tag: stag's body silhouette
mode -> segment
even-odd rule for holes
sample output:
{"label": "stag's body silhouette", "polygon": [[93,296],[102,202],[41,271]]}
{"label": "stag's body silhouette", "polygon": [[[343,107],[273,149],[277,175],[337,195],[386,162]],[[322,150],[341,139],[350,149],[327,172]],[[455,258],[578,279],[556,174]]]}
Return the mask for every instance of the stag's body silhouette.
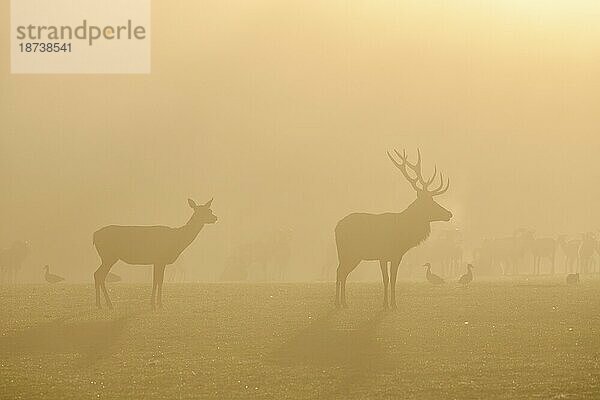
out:
{"label": "stag's body silhouette", "polygon": [[[421,156],[418,150],[418,161],[413,165],[407,160],[406,153],[401,154],[395,149],[395,153],[399,160],[395,158],[388,152],[389,158],[409,182],[417,194],[417,198],[407,209],[400,213],[369,214],[365,213],[353,213],[340,220],[335,229],[335,233],[339,264],[337,269],[336,292],[336,306],[346,307],[345,287],[348,275],[362,260],[379,260],[382,273],[384,288],[384,308],[388,308],[388,286],[391,282],[390,307],[396,308],[395,287],[398,268],[404,254],[427,238],[430,232],[430,223],[436,221],[449,221],[453,214],[435,202],[433,197],[446,192],[449,186],[449,179],[446,185],[440,172],[440,185],[434,190],[427,190],[437,176],[437,168],[429,180],[424,181],[421,171]],[[408,166],[416,176],[413,178],[407,170]],[[388,275],[388,262],[390,265]]]}
{"label": "stag's body silhouette", "polygon": [[119,260],[134,265],[154,265],[153,284],[151,303],[154,309],[157,302],[160,308],[162,304],[162,289],[165,267],[175,262],[184,249],[188,247],[205,225],[215,223],[217,218],[210,209],[212,200],[203,205],[198,205],[192,200],[188,198],[188,204],[194,211],[193,215],[185,225],[175,228],[163,226],[120,226],[112,225],[103,228],[94,233],[93,242],[103,263],[94,274],[96,294],[96,304],[100,309],[100,288],[103,291],[108,308],[113,308],[105,284],[106,277],[112,266]]}

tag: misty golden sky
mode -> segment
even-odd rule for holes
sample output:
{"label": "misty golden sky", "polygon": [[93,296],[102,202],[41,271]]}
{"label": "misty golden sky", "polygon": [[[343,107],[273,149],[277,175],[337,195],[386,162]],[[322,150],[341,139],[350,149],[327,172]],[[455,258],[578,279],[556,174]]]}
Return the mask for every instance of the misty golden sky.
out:
{"label": "misty golden sky", "polygon": [[[600,1],[325,1],[188,1],[153,1],[152,75],[10,75],[8,28],[0,30],[0,179],[2,183],[0,248],[18,239],[31,240],[32,253],[23,276],[38,277],[37,267],[47,263],[76,280],[89,281],[99,262],[91,241],[93,231],[107,224],[183,224],[189,218],[188,196],[202,203],[215,196],[213,209],[220,222],[206,228],[182,257],[200,278],[215,278],[230,247],[282,227],[294,229],[294,277],[301,279],[320,267],[318,257],[333,240],[333,225],[350,211],[400,211],[414,199],[414,193],[384,154],[387,149],[406,147],[412,156],[419,145],[428,170],[435,164],[452,180],[449,192],[438,201],[455,213],[455,222],[475,244],[480,237],[510,234],[515,227],[531,227],[543,235],[574,234],[600,228],[600,23]],[[9,25],[8,0],[0,3],[1,24]]]}

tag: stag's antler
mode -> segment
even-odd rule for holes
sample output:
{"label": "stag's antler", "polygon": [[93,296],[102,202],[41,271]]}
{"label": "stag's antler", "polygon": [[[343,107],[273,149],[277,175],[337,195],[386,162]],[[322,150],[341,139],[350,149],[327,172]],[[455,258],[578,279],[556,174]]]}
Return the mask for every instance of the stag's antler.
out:
{"label": "stag's antler", "polygon": [[[399,160],[392,156],[392,155],[388,150],[387,155],[393,163],[402,173],[414,189],[416,191],[429,193],[432,196],[436,196],[444,193],[448,190],[450,182],[449,178],[444,186],[443,174],[440,171],[440,184],[436,189],[430,190],[428,188],[435,180],[437,173],[437,166],[435,166],[433,175],[427,180],[422,177],[421,158],[420,149],[417,148],[418,159],[414,164],[408,161],[405,149],[401,155],[398,150],[394,149],[394,152]],[[413,179],[407,169],[407,166],[416,175]],[[422,186],[418,187],[417,183],[418,183]]]}

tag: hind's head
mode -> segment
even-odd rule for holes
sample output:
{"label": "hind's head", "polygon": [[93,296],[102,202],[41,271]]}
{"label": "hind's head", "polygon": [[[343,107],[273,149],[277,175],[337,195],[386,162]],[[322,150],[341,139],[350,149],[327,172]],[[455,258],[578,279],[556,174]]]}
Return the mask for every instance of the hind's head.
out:
{"label": "hind's head", "polygon": [[192,221],[203,224],[212,224],[217,221],[217,217],[211,209],[211,206],[213,199],[210,200],[206,203],[201,205],[197,205],[195,201],[191,199],[188,199],[189,206],[193,209],[194,213],[192,217]]}

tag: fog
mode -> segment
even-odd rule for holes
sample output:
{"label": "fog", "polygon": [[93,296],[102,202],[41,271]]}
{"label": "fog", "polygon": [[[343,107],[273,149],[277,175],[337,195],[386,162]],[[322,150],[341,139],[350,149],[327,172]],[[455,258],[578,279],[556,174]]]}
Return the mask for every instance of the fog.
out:
{"label": "fog", "polygon": [[[151,75],[10,75],[8,29],[0,30],[0,179],[2,183],[0,248],[7,247],[16,240],[29,240],[32,251],[21,272],[20,281],[40,282],[42,265],[49,264],[72,282],[89,282],[100,261],[92,244],[92,233],[107,224],[180,226],[189,219],[188,197],[203,203],[214,197],[212,209],[220,220],[204,229],[179,260],[189,267],[189,280],[217,281],[230,249],[282,229],[292,230],[291,280],[313,280],[324,262],[327,246],[333,246],[334,224],[350,212],[399,212],[415,199],[415,193],[386,157],[386,150],[406,148],[413,159],[419,147],[427,173],[435,166],[451,179],[450,190],[437,200],[455,214],[450,226],[460,228],[473,245],[483,238],[508,235],[523,226],[546,236],[594,231],[600,227],[600,135],[600,74],[600,3],[589,1],[456,1],[451,3],[427,1],[330,1],[325,3],[298,1],[153,2]],[[8,15],[8,2],[1,3],[0,14]]]}

